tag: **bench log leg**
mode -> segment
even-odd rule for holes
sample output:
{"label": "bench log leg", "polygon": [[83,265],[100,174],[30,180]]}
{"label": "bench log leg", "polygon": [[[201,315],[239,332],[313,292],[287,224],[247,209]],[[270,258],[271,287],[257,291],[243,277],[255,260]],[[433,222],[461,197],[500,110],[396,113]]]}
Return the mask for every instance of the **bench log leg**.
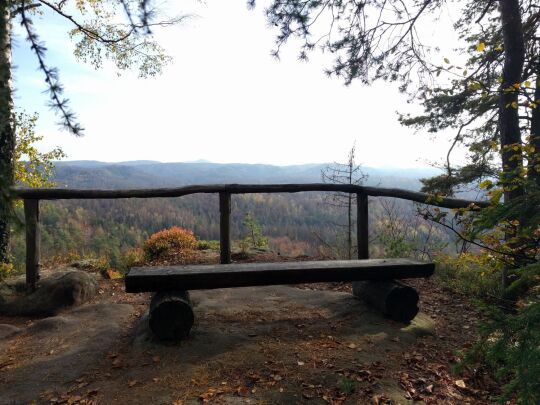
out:
{"label": "bench log leg", "polygon": [[163,340],[177,340],[182,339],[188,336],[194,321],[194,315],[188,291],[162,291],[155,294],[150,302],[149,323],[150,328],[157,337]]}
{"label": "bench log leg", "polygon": [[411,321],[417,314],[419,310],[418,306],[419,296],[417,292],[414,288],[405,285],[398,281],[392,280],[387,281],[357,281],[353,282],[353,292],[354,296],[366,302],[366,303],[379,310],[386,316],[397,321],[407,323]]}

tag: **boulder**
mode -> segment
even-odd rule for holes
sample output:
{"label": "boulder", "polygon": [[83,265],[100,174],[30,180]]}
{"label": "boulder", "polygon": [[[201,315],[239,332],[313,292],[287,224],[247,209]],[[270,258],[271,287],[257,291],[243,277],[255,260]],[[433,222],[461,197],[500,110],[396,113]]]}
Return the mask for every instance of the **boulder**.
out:
{"label": "boulder", "polygon": [[0,324],[0,340],[8,338],[20,332],[22,330],[21,329],[13,325],[7,324]]}
{"label": "boulder", "polygon": [[56,272],[39,281],[35,292],[27,294],[21,286],[24,280],[17,280],[14,282],[6,284],[2,291],[2,297],[0,297],[0,313],[12,316],[48,316],[56,314],[62,308],[79,305],[87,301],[97,293],[98,289],[98,283],[95,275],[83,271],[72,270]]}

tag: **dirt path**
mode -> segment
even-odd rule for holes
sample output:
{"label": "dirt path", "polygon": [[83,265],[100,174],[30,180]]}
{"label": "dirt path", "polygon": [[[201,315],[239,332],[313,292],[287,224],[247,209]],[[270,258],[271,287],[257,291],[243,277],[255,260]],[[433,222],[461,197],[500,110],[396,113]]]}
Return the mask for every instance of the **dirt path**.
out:
{"label": "dirt path", "polygon": [[0,340],[0,404],[52,403],[91,404],[195,404],[201,403],[252,404],[379,404],[396,403],[478,404],[487,403],[488,392],[494,389],[491,380],[485,374],[468,372],[462,376],[452,376],[450,372],[456,350],[470,344],[477,316],[461,298],[439,289],[430,281],[414,281],[422,296],[422,312],[409,327],[381,318],[349,294],[347,285],[283,286],[206,291],[192,293],[197,320],[192,334],[187,340],[177,344],[162,344],[154,340],[146,325],[145,318],[148,296],[141,294],[124,294],[121,281],[104,281],[94,302],[45,320],[0,319],[0,323],[15,323],[21,330]]}
{"label": "dirt path", "polygon": [[[122,280],[102,280],[98,296],[86,305],[43,320],[0,318],[0,404],[57,403],[84,404],[182,404],[215,403],[238,404],[250,403],[283,404],[307,403],[354,404],[426,403],[443,404],[483,404],[498,388],[483,370],[467,370],[459,376],[451,373],[457,351],[469,346],[473,339],[478,315],[462,297],[439,288],[430,280],[410,280],[420,293],[422,312],[409,327],[381,318],[351,296],[349,284],[327,284],[230,289],[194,293],[196,324],[189,339],[177,344],[165,344],[155,341],[148,329],[145,317],[149,296],[144,294],[124,294]],[[292,259],[260,252],[241,260],[246,261],[275,261]],[[217,254],[210,252],[197,258],[198,262],[216,262]]]}

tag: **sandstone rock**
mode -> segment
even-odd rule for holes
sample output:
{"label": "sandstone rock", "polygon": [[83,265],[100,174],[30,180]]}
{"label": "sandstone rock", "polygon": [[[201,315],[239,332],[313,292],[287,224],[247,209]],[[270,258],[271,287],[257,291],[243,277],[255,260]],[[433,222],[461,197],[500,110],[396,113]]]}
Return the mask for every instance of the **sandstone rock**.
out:
{"label": "sandstone rock", "polygon": [[0,313],[12,316],[42,316],[53,315],[59,310],[66,307],[79,305],[87,301],[97,293],[98,289],[98,284],[94,275],[81,271],[64,271],[53,273],[48,277],[39,281],[35,292],[28,294],[22,292],[20,287],[21,281],[17,280],[3,289],[0,299]]}
{"label": "sandstone rock", "polygon": [[0,324],[0,340],[8,338],[20,332],[22,330],[21,329],[13,325],[5,324]]}
{"label": "sandstone rock", "polygon": [[[116,350],[124,332],[123,326],[133,312],[132,305],[107,303],[85,305],[65,312],[61,315],[34,321],[32,325],[21,329],[25,337],[24,349],[33,356],[31,361],[24,361],[17,366],[9,369],[2,369],[2,377],[0,381],[0,404],[13,405],[36,403],[50,403],[43,398],[35,402],[45,392],[65,392],[73,388],[73,382],[93,368],[100,366],[107,353]],[[13,341],[7,338],[4,340],[0,339],[0,352],[8,354],[8,348],[13,346]],[[116,403],[105,400],[103,403]]]}

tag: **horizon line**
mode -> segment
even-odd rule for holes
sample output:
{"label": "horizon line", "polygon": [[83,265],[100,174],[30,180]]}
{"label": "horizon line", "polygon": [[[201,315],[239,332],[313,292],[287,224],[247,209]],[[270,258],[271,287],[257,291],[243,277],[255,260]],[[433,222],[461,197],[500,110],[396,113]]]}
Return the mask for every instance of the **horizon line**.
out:
{"label": "horizon line", "polygon": [[[299,166],[328,165],[337,164],[340,162],[319,162],[282,164],[259,162],[255,163],[241,162],[216,162],[204,159],[199,159],[187,161],[162,161],[150,159],[139,159],[120,161],[105,161],[94,159],[79,159],[67,160],[55,160],[53,163],[62,163],[93,162],[113,165],[118,164],[140,163],[155,164],[204,164],[227,165],[258,165],[282,167]],[[423,166],[398,166],[389,164],[377,165],[364,165],[361,163],[357,163],[361,167],[367,168],[388,169],[423,169],[442,170],[436,167],[427,165]]]}

